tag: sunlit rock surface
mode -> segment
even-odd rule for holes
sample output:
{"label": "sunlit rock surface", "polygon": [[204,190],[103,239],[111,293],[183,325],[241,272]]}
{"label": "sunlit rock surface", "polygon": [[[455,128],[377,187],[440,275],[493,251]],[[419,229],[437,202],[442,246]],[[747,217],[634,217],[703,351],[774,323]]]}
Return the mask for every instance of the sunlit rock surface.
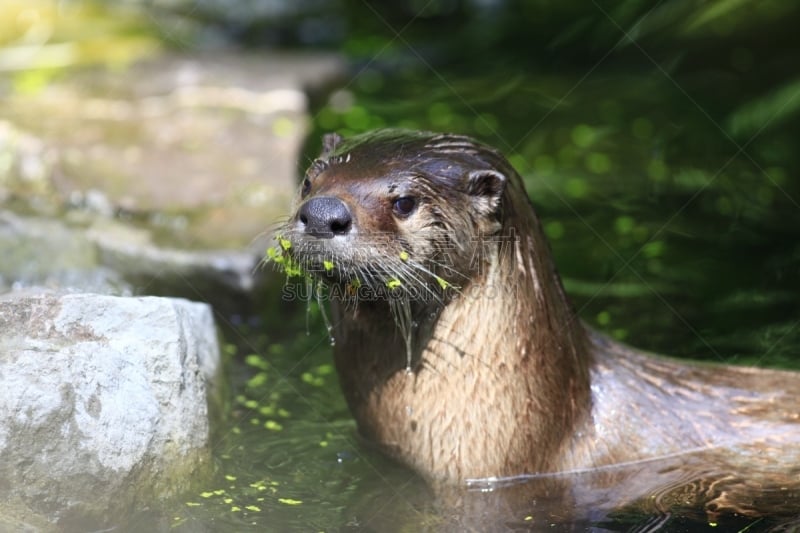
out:
{"label": "sunlit rock surface", "polygon": [[205,304],[159,297],[126,298],[86,294],[39,294],[0,298],[0,381],[4,390],[0,398],[0,501],[18,503],[16,514],[68,525],[103,523],[133,509],[139,501],[167,497],[187,488],[194,477],[209,466],[209,426],[206,395],[218,371],[219,351],[211,309]]}
{"label": "sunlit rock surface", "polygon": [[114,294],[153,294],[185,297],[225,307],[224,299],[240,302],[253,287],[253,279],[271,228],[287,210],[295,190],[300,158],[309,123],[307,90],[324,88],[341,74],[344,64],[334,55],[260,53],[256,55],[220,53],[194,57],[160,56],[118,72],[99,69],[69,72],[38,91],[11,91],[0,83],[0,276],[0,292],[33,286]]}
{"label": "sunlit rock surface", "polygon": [[306,90],[328,85],[344,68],[336,56],[264,53],[251,55],[229,53],[192,58],[169,56],[148,60],[121,72],[97,71],[73,73],[35,93],[9,93],[0,100],[0,200],[19,197],[39,211],[56,210],[61,206],[84,207],[107,214],[122,213],[149,223],[165,237],[179,240],[184,247],[246,247],[284,212],[294,192],[302,144],[307,135],[309,122]]}

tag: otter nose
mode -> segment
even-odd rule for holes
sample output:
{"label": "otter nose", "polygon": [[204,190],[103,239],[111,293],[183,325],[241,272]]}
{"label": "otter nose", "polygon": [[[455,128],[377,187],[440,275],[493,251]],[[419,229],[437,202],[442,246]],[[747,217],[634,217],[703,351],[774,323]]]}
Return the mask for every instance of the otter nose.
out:
{"label": "otter nose", "polygon": [[346,204],[338,198],[327,196],[311,198],[301,206],[298,212],[298,218],[303,225],[306,233],[321,238],[331,238],[336,235],[343,235],[348,233],[352,226],[352,216]]}

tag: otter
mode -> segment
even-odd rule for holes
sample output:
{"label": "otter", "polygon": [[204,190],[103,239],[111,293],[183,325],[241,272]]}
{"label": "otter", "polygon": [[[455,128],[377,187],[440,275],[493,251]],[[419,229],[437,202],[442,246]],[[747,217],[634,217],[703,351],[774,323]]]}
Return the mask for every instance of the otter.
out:
{"label": "otter", "polygon": [[[722,513],[759,514],[752,491],[800,489],[800,374],[784,371],[683,362],[641,352],[605,337],[583,324],[568,301],[539,221],[518,174],[500,152],[467,136],[387,129],[345,138],[332,133],[324,137],[322,153],[304,175],[294,214],[279,230],[278,259],[316,284],[328,286],[335,365],[345,397],[361,435],[439,486],[512,482],[532,476],[581,472],[677,457],[666,484],[682,481],[695,487],[692,498],[713,517]],[[683,454],[694,454],[693,465],[704,465],[708,478],[697,483],[680,472]]]}

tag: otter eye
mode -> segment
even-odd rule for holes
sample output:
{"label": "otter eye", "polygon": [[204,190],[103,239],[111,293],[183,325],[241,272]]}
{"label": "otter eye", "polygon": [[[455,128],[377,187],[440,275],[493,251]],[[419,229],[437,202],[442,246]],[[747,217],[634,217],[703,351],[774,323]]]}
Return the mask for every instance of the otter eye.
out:
{"label": "otter eye", "polygon": [[311,187],[311,183],[309,179],[308,178],[304,178],[301,188],[301,197],[303,197],[307,196],[310,191]]}
{"label": "otter eye", "polygon": [[412,197],[400,197],[395,200],[393,204],[393,210],[396,215],[403,217],[410,215],[415,209],[417,205],[416,200]]}

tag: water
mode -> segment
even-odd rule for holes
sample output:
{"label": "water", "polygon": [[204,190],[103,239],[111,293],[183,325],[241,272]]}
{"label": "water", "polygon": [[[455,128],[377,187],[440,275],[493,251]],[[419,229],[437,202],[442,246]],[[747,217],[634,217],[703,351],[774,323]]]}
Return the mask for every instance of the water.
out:
{"label": "water", "polygon": [[176,503],[174,521],[181,530],[228,531],[269,530],[326,531],[373,520],[380,513],[396,516],[400,509],[372,509],[363,498],[402,499],[399,495],[410,490],[414,494],[427,489],[413,474],[363,446],[356,437],[354,424],[339,392],[331,359],[329,336],[316,303],[312,307],[310,335],[305,332],[303,304],[299,302],[287,309],[289,327],[284,325],[279,333],[259,324],[228,330],[227,337],[236,341],[226,347],[230,356],[244,363],[233,367],[231,376],[234,386],[230,416],[218,429],[214,440],[218,469],[217,479],[195,495],[185,495],[185,501]]}
{"label": "water", "polygon": [[[359,130],[390,123],[476,134],[506,152],[525,178],[572,301],[586,322],[629,344],[661,353],[718,362],[800,369],[800,184],[797,157],[775,152],[768,142],[780,143],[787,131],[768,128],[763,139],[753,138],[745,155],[739,149],[745,141],[732,141],[718,123],[683,102],[669,80],[618,74],[577,84],[578,74],[555,77],[519,76],[502,87],[503,98],[486,78],[457,77],[425,98],[418,93],[422,74],[402,75],[379,94],[362,89],[354,77],[350,108],[322,107],[317,113],[317,130]],[[711,474],[697,453],[605,471],[531,479],[507,486],[477,484],[471,491],[433,492],[414,474],[388,460],[357,439],[354,425],[338,390],[324,316],[312,304],[310,334],[306,335],[304,304],[299,301],[248,326],[227,329],[232,371],[232,415],[217,428],[214,448],[218,466],[217,479],[196,494],[187,495],[171,509],[177,531],[342,530],[346,531],[543,529],[563,531],[764,531],[796,528],[800,522],[800,497],[783,494],[789,514],[763,518],[733,517],[718,525],[678,498],[689,477],[670,478],[676,462],[705,475]],[[673,502],[669,514],[646,506],[629,506],[628,495],[644,490],[654,500]],[[561,106],[541,107],[530,94],[550,94],[552,103],[572,85],[576,85]],[[714,93],[699,91],[696,100],[711,99]],[[395,108],[385,102],[404,102]]]}

